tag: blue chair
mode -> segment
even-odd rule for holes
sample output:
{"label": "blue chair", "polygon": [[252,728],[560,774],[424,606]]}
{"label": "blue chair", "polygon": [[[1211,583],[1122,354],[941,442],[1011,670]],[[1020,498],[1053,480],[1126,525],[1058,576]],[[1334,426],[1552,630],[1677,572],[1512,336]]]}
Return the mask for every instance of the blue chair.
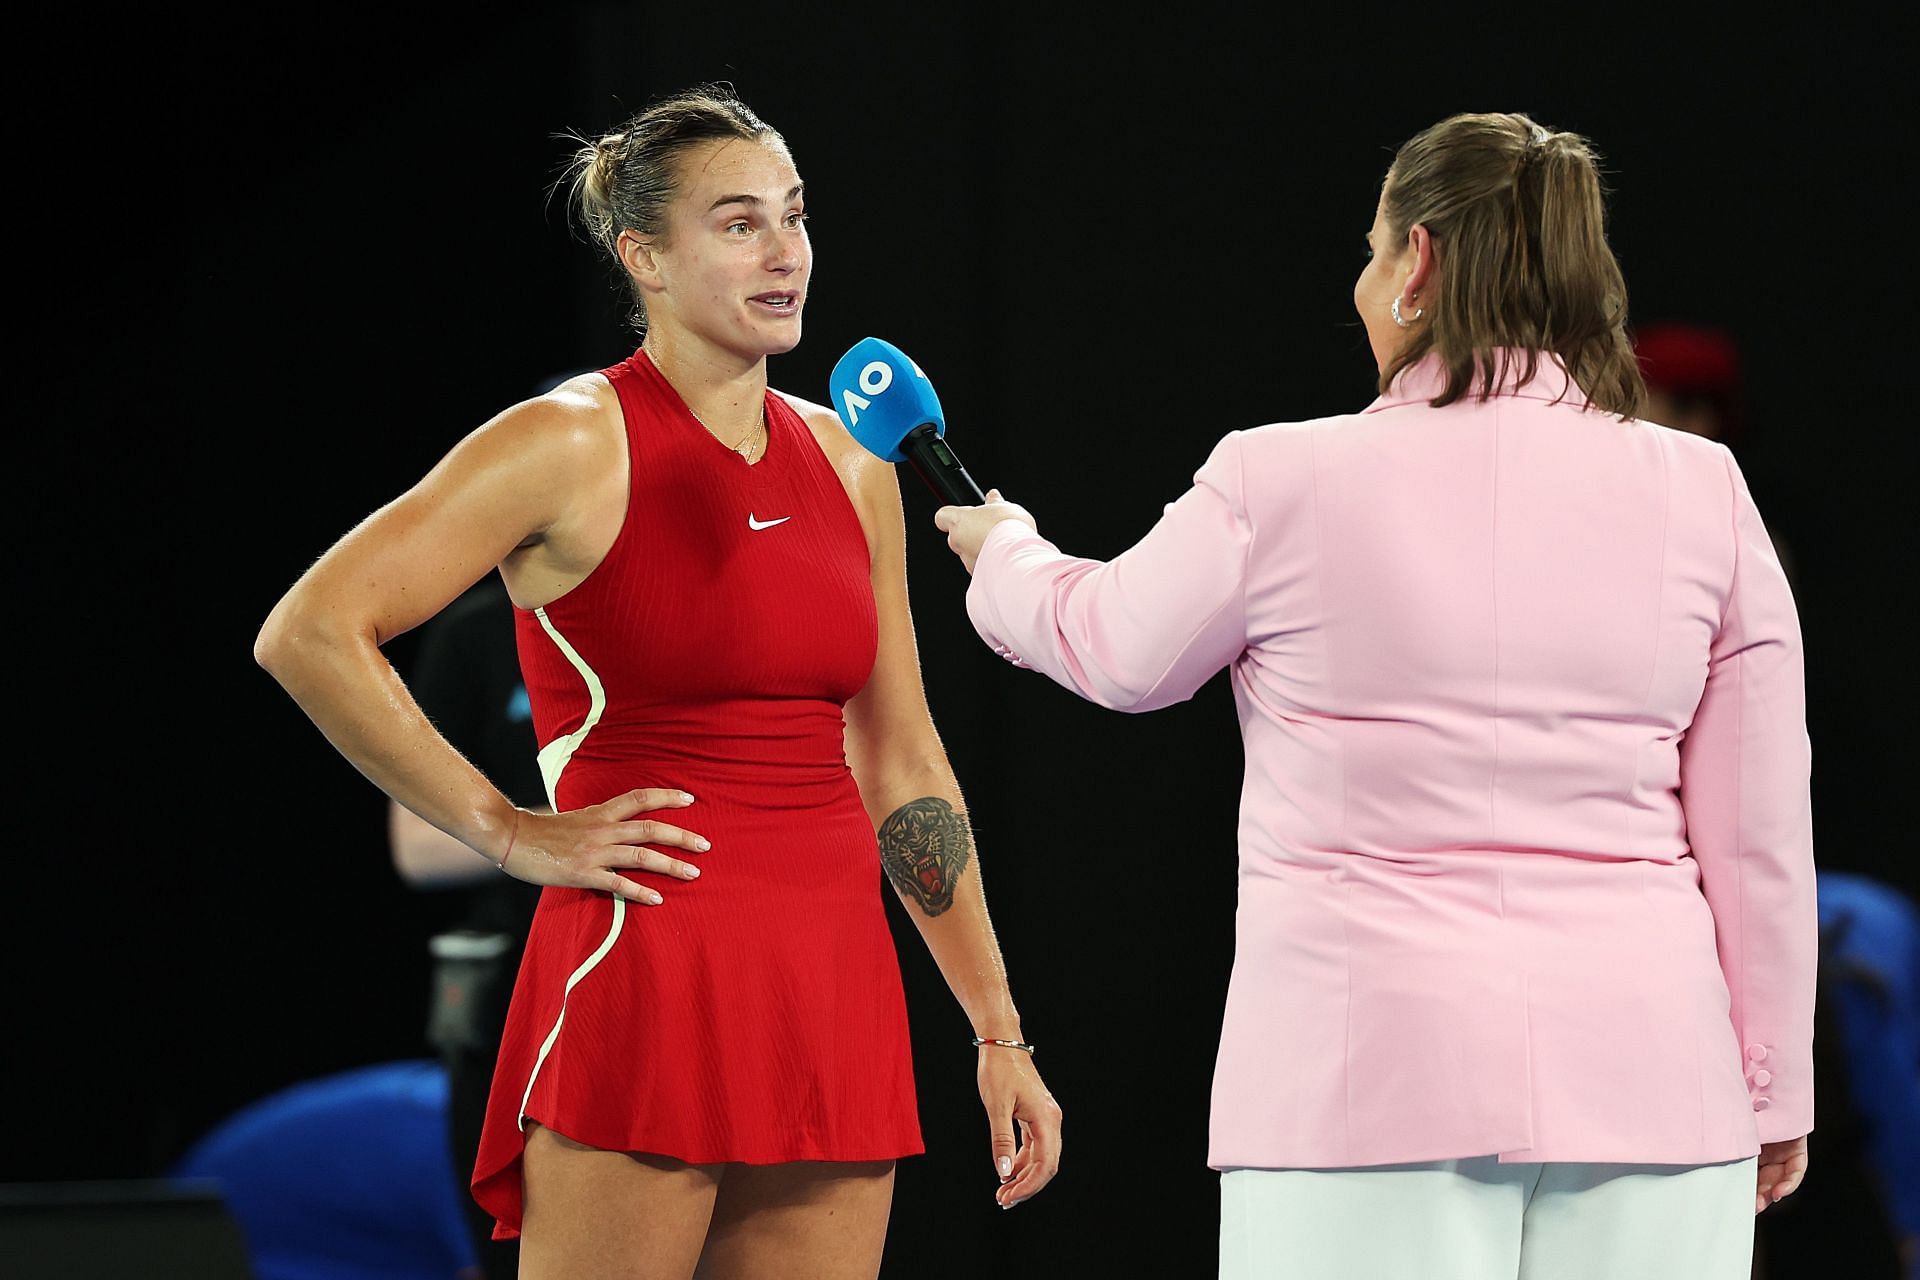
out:
{"label": "blue chair", "polygon": [[447,1136],[447,1081],[440,1064],[430,1061],[403,1061],[361,1068],[295,1085],[240,1110],[195,1145],[172,1172],[178,1177],[217,1179],[247,1244],[256,1280],[451,1280],[476,1262],[462,1216]]}

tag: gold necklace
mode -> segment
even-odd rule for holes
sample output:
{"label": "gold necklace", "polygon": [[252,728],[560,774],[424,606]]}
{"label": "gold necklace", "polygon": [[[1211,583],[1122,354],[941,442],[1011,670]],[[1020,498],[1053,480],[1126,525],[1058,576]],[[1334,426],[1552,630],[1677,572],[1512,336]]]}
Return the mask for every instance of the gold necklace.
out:
{"label": "gold necklace", "polygon": [[[766,423],[765,407],[763,402],[758,421],[738,444],[726,446],[750,464],[754,462],[754,442],[762,437]],[[687,404],[688,411],[717,442],[724,443],[702,417]]]}
{"label": "gold necklace", "polygon": [[687,413],[693,413],[693,419],[707,429],[707,434],[748,461],[753,462],[753,441],[758,438],[766,426],[766,401],[760,401],[760,420],[748,428],[746,436],[740,436],[738,445],[730,445],[720,438],[720,433],[707,425],[707,419],[693,412],[693,405],[688,405],[683,396],[679,403],[687,406]]}
{"label": "gold necklace", "polygon": [[[755,461],[754,448],[751,442],[763,435],[766,425],[765,405],[763,398],[757,423],[738,444],[726,447],[742,457],[750,465]],[[724,442],[705,420],[695,411],[683,396],[681,400],[692,417],[720,443]],[[656,371],[661,371],[659,362],[649,348],[646,353],[650,362],[654,365]],[[664,380],[664,371],[660,372]]]}

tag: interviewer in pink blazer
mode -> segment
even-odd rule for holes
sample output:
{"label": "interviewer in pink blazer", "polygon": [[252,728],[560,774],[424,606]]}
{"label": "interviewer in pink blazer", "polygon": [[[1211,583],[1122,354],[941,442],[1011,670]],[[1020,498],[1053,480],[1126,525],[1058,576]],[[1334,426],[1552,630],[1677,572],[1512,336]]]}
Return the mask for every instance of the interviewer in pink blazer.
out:
{"label": "interviewer in pink blazer", "polygon": [[935,519],[972,572],[968,614],[995,651],[1106,707],[1139,713],[1179,702],[1229,666],[1245,744],[1236,953],[1213,1089],[1210,1165],[1223,1171],[1221,1276],[1746,1280],[1755,1212],[1794,1189],[1807,1167],[1816,932],[1800,635],[1787,584],[1737,465],[1723,446],[1637,419],[1646,395],[1625,335],[1625,287],[1605,237],[1598,171],[1586,142],[1513,114],[1446,119],[1402,146],[1386,176],[1354,297],[1380,369],[1380,396],[1361,413],[1230,433],[1144,540],[1107,564],[1063,555],[1014,504],[942,509]]}

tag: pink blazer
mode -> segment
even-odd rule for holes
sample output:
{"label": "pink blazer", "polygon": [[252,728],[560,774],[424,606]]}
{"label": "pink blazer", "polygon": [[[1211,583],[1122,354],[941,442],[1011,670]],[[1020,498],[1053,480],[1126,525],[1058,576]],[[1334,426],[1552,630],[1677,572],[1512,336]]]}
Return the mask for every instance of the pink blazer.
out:
{"label": "pink blazer", "polygon": [[1801,648],[1796,611],[1777,556],[1730,452],[1701,438],[1584,409],[1559,364],[1491,399],[1430,408],[1441,377],[1433,357],[1360,414],[1230,433],[1145,539],[1107,564],[1069,557],[1019,523],[1000,523],[987,537],[966,599],[971,620],[995,651],[1110,709],[1141,712],[1183,701],[1222,666],[1230,667],[1246,758],[1238,832],[1237,947],[1213,1089],[1209,1164],[1217,1168],[1357,1166],[1497,1154],[1502,1160],[1697,1164],[1741,1158],[1812,1128],[1811,1039],[1817,937]]}

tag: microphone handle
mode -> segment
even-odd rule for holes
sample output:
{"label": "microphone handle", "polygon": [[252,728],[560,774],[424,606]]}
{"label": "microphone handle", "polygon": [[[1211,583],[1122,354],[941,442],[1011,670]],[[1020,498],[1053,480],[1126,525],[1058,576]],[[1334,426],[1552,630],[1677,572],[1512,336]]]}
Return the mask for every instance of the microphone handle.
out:
{"label": "microphone handle", "polygon": [[943,503],[949,505],[983,505],[986,500],[983,492],[941,437],[932,423],[916,427],[899,446],[917,472]]}

